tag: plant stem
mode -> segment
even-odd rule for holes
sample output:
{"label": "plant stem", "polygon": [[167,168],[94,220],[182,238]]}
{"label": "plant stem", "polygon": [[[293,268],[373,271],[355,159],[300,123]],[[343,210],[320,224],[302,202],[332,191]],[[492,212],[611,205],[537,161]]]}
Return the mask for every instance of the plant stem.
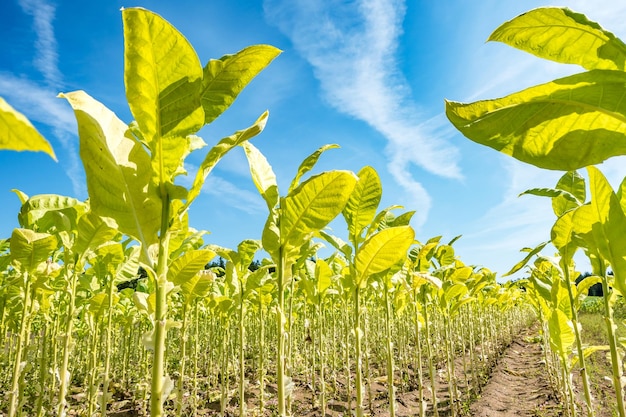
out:
{"label": "plant stem", "polygon": [[355,369],[356,373],[355,378],[356,402],[356,417],[363,417],[364,413],[363,406],[362,368],[361,336],[361,324],[360,289],[357,283],[354,293],[354,324],[355,348],[355,354],[356,358]]}
{"label": "plant stem", "polygon": [[150,409],[151,417],[159,417],[163,416],[164,388],[164,373],[167,325],[167,313],[168,309],[167,298],[168,283],[167,278],[169,250],[169,235],[168,231],[169,217],[169,209],[170,203],[168,195],[164,194],[162,198],[162,208],[161,225],[159,239],[159,252],[156,272],[157,276],[155,292],[154,339],[154,354],[152,363]]}
{"label": "plant stem", "polygon": [[28,315],[30,310],[31,298],[31,284],[28,272],[24,272],[24,295],[21,320],[14,362],[13,365],[11,389],[9,393],[9,404],[8,417],[14,417],[18,411],[20,395],[20,376],[23,369],[22,358],[23,352],[28,342],[26,335],[28,322]]}
{"label": "plant stem", "polygon": [[390,417],[395,417],[396,413],[395,395],[394,376],[393,346],[392,339],[392,332],[391,323],[392,317],[391,306],[388,294],[389,290],[385,285],[384,291],[385,313],[386,338],[387,358],[387,375],[388,387],[389,409]]}

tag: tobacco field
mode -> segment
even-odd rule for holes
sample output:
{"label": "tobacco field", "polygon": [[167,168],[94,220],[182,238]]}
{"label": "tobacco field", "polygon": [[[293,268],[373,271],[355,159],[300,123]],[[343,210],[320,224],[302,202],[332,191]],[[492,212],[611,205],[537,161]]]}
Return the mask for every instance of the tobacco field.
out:
{"label": "tobacco field", "polygon": [[[600,25],[567,8],[546,7],[529,11],[499,26],[489,38],[543,58],[580,67],[584,71],[503,97],[471,103],[445,101],[447,119],[468,139],[540,168],[563,171],[555,187],[518,190],[526,198],[539,198],[538,210],[554,210],[554,224],[545,242],[528,249],[520,241],[521,260],[508,274],[525,271],[523,280],[500,282],[488,268],[465,265],[451,238],[417,236],[410,224],[414,211],[397,206],[379,207],[384,187],[375,169],[316,171],[315,165],[325,152],[344,152],[332,143],[308,154],[293,150],[302,160],[287,189],[280,189],[270,162],[251,142],[261,139],[269,113],[262,113],[256,121],[211,145],[195,134],[227,110],[242,90],[282,52],[271,45],[254,45],[203,64],[186,38],[161,16],[141,8],[122,9],[126,98],[134,120],[126,123],[83,90],[61,93],[75,113],[89,199],[14,191],[21,204],[17,227],[0,244],[0,416],[431,416],[508,415],[625,417],[624,384],[626,265],[626,180],[614,190],[596,164],[626,154],[626,45]],[[244,152],[249,166],[250,177],[267,206],[267,221],[234,249],[216,246],[204,230],[195,230],[188,212],[213,169],[228,152]],[[0,149],[55,152],[23,115],[0,98]],[[185,158],[193,152],[206,155],[189,188],[176,179],[186,173]],[[588,257],[593,270],[582,280],[574,262],[576,252]],[[592,285],[602,289],[601,297],[586,297]],[[326,226],[338,219],[344,230],[332,232]],[[330,255],[321,255],[321,247],[331,248]]]}

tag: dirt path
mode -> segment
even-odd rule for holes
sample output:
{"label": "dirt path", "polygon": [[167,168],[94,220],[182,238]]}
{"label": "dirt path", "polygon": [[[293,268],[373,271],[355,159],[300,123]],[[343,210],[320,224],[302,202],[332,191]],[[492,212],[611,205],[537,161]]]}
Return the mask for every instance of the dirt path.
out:
{"label": "dirt path", "polygon": [[482,391],[480,398],[470,406],[470,412],[471,416],[480,417],[538,416],[560,416],[560,407],[554,396],[553,391],[549,384],[545,366],[542,362],[542,354],[540,344],[532,341],[532,336],[537,333],[530,328],[518,335],[506,350],[491,374],[489,381]]}

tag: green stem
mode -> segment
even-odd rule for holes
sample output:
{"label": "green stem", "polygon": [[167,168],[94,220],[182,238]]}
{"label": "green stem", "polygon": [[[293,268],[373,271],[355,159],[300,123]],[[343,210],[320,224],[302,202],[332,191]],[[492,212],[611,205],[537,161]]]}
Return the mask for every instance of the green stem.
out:
{"label": "green stem", "polygon": [[176,416],[180,417],[182,414],[184,382],[185,373],[186,357],[187,333],[187,327],[188,323],[187,316],[188,303],[186,299],[183,303],[182,318],[183,320],[181,330],[180,362],[179,371],[179,377],[177,385],[176,414]]}
{"label": "green stem", "polygon": [[25,272],[24,275],[24,296],[21,320],[14,362],[13,365],[11,389],[9,393],[9,404],[8,417],[14,417],[18,411],[19,401],[21,396],[20,383],[20,376],[23,369],[22,358],[23,353],[28,341],[27,335],[28,315],[30,310],[31,298],[31,284],[29,274]]}
{"label": "green stem", "polygon": [[617,343],[616,328],[613,317],[613,310],[610,301],[610,290],[606,274],[602,274],[602,279],[603,297],[605,313],[605,321],[607,330],[611,355],[613,385],[616,395],[616,404],[619,417],[626,417],[626,412],[625,408],[623,390],[624,390],[621,378],[622,376],[622,365],[621,358],[618,353]]}
{"label": "green stem", "polygon": [[59,399],[57,410],[57,415],[60,417],[64,417],[66,413],[65,407],[67,403],[66,401],[66,397],[70,380],[68,368],[69,366],[69,356],[72,349],[72,338],[74,320],[76,287],[78,278],[78,272],[75,265],[75,268],[70,279],[69,294],[70,295],[67,314],[63,350],[63,355],[60,372]]}
{"label": "green stem", "polygon": [[104,368],[102,378],[102,386],[101,411],[102,415],[106,415],[108,400],[108,394],[110,382],[110,358],[112,354],[111,342],[112,334],[113,295],[114,290],[113,279],[111,276],[108,285],[108,295],[107,318],[106,325],[105,344],[104,353],[105,351]]}
{"label": "green stem", "polygon": [[240,345],[239,354],[239,413],[240,417],[245,417],[246,413],[245,394],[245,327],[244,323],[245,315],[245,304],[243,296],[243,291],[244,287],[242,283],[240,287],[242,292],[240,301],[239,318],[239,347]]}
{"label": "green stem", "polygon": [[360,288],[357,284],[354,293],[354,321],[355,351],[356,360],[355,367],[356,374],[355,377],[356,403],[356,417],[363,417],[364,413],[363,404],[362,369],[361,335],[361,323]]}
{"label": "green stem", "polygon": [[386,341],[387,355],[387,359],[386,363],[387,369],[388,393],[390,417],[395,417],[396,413],[395,395],[394,376],[393,346],[392,339],[392,331],[391,322],[392,318],[391,305],[388,294],[389,291],[386,287],[384,290],[385,312]]}
{"label": "green stem", "polygon": [[278,303],[276,312],[277,334],[278,341],[277,352],[277,391],[278,411],[279,417],[286,417],[286,410],[285,403],[286,395],[285,388],[286,388],[285,371],[285,313],[284,315],[285,299],[284,288],[286,263],[282,245],[279,250],[279,262],[277,266],[277,279]]}
{"label": "green stem", "polygon": [[561,265],[563,270],[566,286],[568,293],[572,317],[572,323],[575,333],[576,345],[580,367],[580,372],[583,384],[583,388],[588,417],[595,417],[589,384],[589,378],[586,367],[582,344],[582,340],[580,334],[578,322],[578,315],[570,277],[569,264],[563,261],[562,260]]}
{"label": "green stem", "polygon": [[423,376],[422,367],[422,350],[420,342],[420,331],[419,310],[417,305],[418,301],[418,291],[416,288],[413,295],[415,303],[414,307],[415,311],[413,316],[415,329],[415,338],[414,343],[416,352],[415,363],[415,367],[417,374],[418,391],[419,411],[419,417],[425,417],[426,410],[424,398]]}
{"label": "green stem", "polygon": [[431,330],[431,326],[429,318],[428,307],[426,301],[426,297],[424,293],[423,298],[423,309],[425,328],[426,347],[428,360],[429,372],[429,376],[431,384],[433,411],[435,417],[439,417],[437,393],[437,385],[435,367],[433,355],[432,345]]}
{"label": "green stem", "polygon": [[263,415],[264,411],[265,401],[265,335],[264,310],[263,299],[262,294],[259,294],[259,329],[260,327],[259,336],[259,405],[259,414]]}
{"label": "green stem", "polygon": [[167,298],[168,285],[167,278],[169,250],[169,235],[168,231],[170,202],[168,194],[164,194],[162,198],[162,206],[161,225],[159,239],[159,252],[157,264],[157,278],[155,287],[154,339],[154,354],[152,362],[150,409],[151,417],[161,417],[164,413],[163,407],[164,397],[164,374],[166,343],[167,323],[167,313],[168,309]]}

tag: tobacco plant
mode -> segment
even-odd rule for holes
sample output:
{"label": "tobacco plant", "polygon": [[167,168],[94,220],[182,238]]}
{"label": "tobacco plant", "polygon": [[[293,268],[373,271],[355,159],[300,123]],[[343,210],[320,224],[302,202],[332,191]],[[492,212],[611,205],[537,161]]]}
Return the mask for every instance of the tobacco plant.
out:
{"label": "tobacco plant", "polygon": [[303,259],[301,250],[314,234],[322,229],[336,217],[346,204],[356,182],[354,174],[346,171],[328,171],[312,176],[300,183],[300,179],[312,169],[324,151],[337,146],[328,145],[321,148],[306,158],[300,165],[286,196],[280,197],[275,175],[265,157],[247,141],[241,145],[245,150],[253,180],[259,192],[264,199],[269,209],[269,215],[262,234],[263,249],[268,252],[275,264],[276,272],[276,290],[278,294],[276,317],[278,344],[276,361],[278,393],[278,413],[280,417],[287,416],[286,399],[293,384],[290,376],[285,374],[285,338],[293,339],[286,331],[285,293],[288,285],[292,283],[295,266],[299,259]]}
{"label": "tobacco plant", "polygon": [[183,161],[193,151],[205,146],[204,141],[195,135],[204,125],[211,122],[227,109],[247,83],[279,54],[276,48],[262,45],[249,47],[236,54],[210,61],[203,67],[191,45],[177,30],[161,17],[144,9],[132,8],[123,10],[125,58],[124,75],[127,100],[135,121],[126,125],[112,112],[83,91],[62,94],[74,109],[78,124],[81,156],[85,169],[91,209],[110,226],[141,243],[142,265],[154,282],[155,306],[151,315],[152,325],[153,354],[150,408],[152,416],[163,416],[163,405],[171,379],[165,373],[165,351],[167,330],[174,325],[168,316],[168,297],[173,285],[168,278],[170,263],[170,240],[177,231],[175,226],[198,195],[207,176],[222,156],[235,146],[255,136],[263,130],[267,117],[266,112],[250,127],[222,140],[208,152],[199,169],[191,188],[186,189],[174,182],[179,175],[186,174]]}
{"label": "tobacco plant", "polygon": [[[626,104],[622,99],[626,92],[626,45],[617,37],[583,15],[564,8],[546,7],[529,11],[503,24],[490,35],[489,40],[502,42],[542,58],[583,67],[587,71],[526,89],[502,98],[466,104],[446,100],[446,114],[455,127],[470,139],[540,168],[569,171],[587,166],[592,197],[590,204],[584,204],[584,185],[574,176],[569,188],[563,187],[550,194],[558,219],[552,231],[552,241],[561,254],[561,268],[570,306],[576,304],[570,276],[571,260],[577,248],[582,248],[590,258],[594,272],[602,279],[605,301],[605,311],[613,369],[613,380],[619,417],[626,416],[621,378],[622,370],[614,329],[611,301],[616,293],[626,294],[626,246],[623,239],[626,226],[622,197],[615,193],[599,170],[591,166],[614,156],[626,155],[625,127]],[[574,331],[582,374],[588,415],[594,415],[575,312],[572,308]],[[556,309],[550,319],[554,325],[564,329],[562,315]],[[611,291],[607,269],[610,265],[615,275]],[[567,346],[559,344],[558,351]]]}

